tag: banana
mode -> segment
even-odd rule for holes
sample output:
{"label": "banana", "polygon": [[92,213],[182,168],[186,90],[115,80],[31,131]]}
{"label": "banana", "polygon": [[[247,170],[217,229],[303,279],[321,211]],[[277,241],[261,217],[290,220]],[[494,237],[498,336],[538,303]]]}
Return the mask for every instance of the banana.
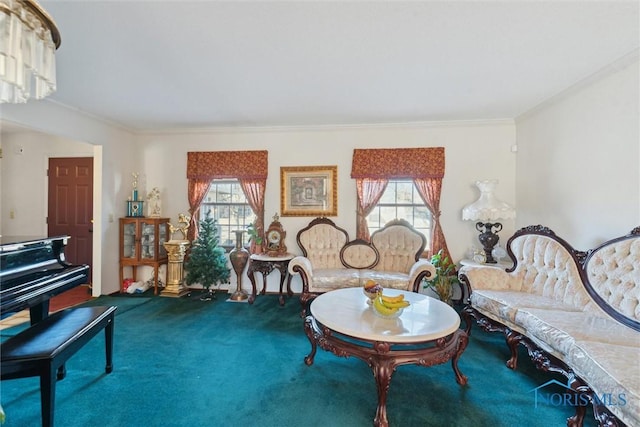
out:
{"label": "banana", "polygon": [[398,301],[388,302],[383,299],[382,302],[387,308],[405,308],[409,306],[410,305],[409,301],[405,301],[405,300]]}
{"label": "banana", "polygon": [[377,296],[373,301],[374,309],[376,309],[381,314],[386,316],[390,316],[394,314],[398,311],[399,308],[391,308],[384,305],[383,301],[381,296]]}
{"label": "banana", "polygon": [[385,295],[381,295],[382,303],[388,308],[404,308],[409,306],[410,304],[409,302],[404,300],[404,294],[400,294],[392,297]]}
{"label": "banana", "polygon": [[404,300],[404,294],[399,294],[399,295],[391,297],[392,296],[382,295],[382,298],[383,302],[388,303],[396,303]]}

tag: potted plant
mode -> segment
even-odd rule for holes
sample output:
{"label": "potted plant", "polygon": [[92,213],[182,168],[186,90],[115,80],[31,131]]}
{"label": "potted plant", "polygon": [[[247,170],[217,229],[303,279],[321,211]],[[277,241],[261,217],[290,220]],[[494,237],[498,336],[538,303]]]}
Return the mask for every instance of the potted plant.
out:
{"label": "potted plant", "polygon": [[255,227],[255,221],[247,225],[247,232],[249,236],[250,244],[250,253],[261,253],[262,249],[263,237],[259,234],[259,230]]}
{"label": "potted plant", "polygon": [[431,264],[435,267],[436,273],[434,277],[430,279],[424,279],[424,289],[432,289],[438,296],[441,301],[451,304],[451,300],[453,293],[453,286],[460,283],[459,282],[456,271],[455,266],[448,257],[444,256],[442,248],[438,253],[434,254],[431,259]]}
{"label": "potted plant", "polygon": [[229,283],[230,270],[227,266],[227,258],[225,254],[225,250],[219,245],[219,239],[217,222],[208,211],[205,219],[199,222],[199,235],[193,243],[188,260],[183,264],[186,271],[185,280],[187,285],[198,283],[202,285],[206,290],[206,294],[201,297],[201,300],[210,300],[215,298],[210,286],[222,283]]}

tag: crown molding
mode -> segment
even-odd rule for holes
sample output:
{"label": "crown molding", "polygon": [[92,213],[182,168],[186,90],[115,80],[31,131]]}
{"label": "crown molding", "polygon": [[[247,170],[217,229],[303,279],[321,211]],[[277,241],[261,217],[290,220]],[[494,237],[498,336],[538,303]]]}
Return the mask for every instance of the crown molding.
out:
{"label": "crown molding", "polygon": [[555,95],[551,96],[527,111],[517,116],[514,120],[516,124],[520,121],[524,120],[534,115],[540,111],[549,107],[565,99],[587,87],[634,64],[640,60],[640,48],[636,48],[620,58],[565,89]]}
{"label": "crown molding", "polygon": [[84,117],[88,119],[96,121],[108,126],[133,134],[136,134],[136,130],[123,125],[121,123],[106,119],[104,117],[96,115],[80,109],[76,107],[60,102],[50,98],[47,98],[43,101],[50,103],[59,107],[75,113]]}
{"label": "crown molding", "polygon": [[223,126],[188,128],[175,128],[156,130],[151,129],[145,130],[134,131],[135,134],[147,136],[152,135],[160,135],[230,133],[263,133],[306,132],[331,131],[352,130],[389,129],[407,129],[443,127],[469,127],[486,126],[515,125],[514,120],[510,118],[502,119],[470,120],[426,121],[374,123],[337,124],[315,125],[289,125],[267,126]]}

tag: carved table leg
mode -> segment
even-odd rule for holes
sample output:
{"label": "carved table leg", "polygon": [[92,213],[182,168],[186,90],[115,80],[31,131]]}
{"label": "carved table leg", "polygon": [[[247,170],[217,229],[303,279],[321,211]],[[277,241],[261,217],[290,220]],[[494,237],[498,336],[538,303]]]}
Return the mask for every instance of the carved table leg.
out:
{"label": "carved table leg", "polygon": [[374,426],[381,427],[388,427],[388,423],[386,407],[387,396],[391,380],[392,374],[395,370],[395,366],[392,360],[387,358],[383,358],[379,359],[373,359],[370,363],[376,382],[378,398],[378,403],[376,413],[374,420]]}
{"label": "carved table leg", "polygon": [[262,274],[263,282],[263,286],[260,294],[263,295],[265,295],[267,286],[267,275],[269,274],[264,274],[264,271]]}
{"label": "carved table leg", "polygon": [[285,264],[281,264],[279,268],[280,274],[279,298],[279,302],[280,306],[284,306],[285,301],[284,300],[283,288],[284,286],[285,280],[287,279],[288,273],[287,266],[288,262]]}
{"label": "carved table leg", "polygon": [[311,316],[306,316],[304,324],[305,333],[310,341],[311,347],[311,351],[304,359],[306,365],[309,366],[313,365],[315,355],[317,350],[316,334],[318,333],[316,324],[315,323],[315,319]]}
{"label": "carved table leg", "polygon": [[456,331],[457,336],[457,351],[453,357],[451,361],[452,367],[456,376],[456,380],[459,385],[466,385],[468,382],[468,378],[463,374],[461,372],[458,367],[458,361],[468,344],[469,339],[467,333],[461,330]]}
{"label": "carved table leg", "polygon": [[249,265],[247,269],[247,275],[250,280],[252,287],[252,292],[248,299],[248,303],[251,304],[254,302],[257,294],[257,291],[255,279],[255,263],[254,261],[250,259],[249,261]]}

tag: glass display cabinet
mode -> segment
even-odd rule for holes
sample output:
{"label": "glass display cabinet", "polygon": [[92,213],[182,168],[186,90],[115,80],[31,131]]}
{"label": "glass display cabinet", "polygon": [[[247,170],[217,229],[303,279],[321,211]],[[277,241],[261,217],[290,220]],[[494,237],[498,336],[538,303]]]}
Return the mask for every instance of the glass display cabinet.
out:
{"label": "glass display cabinet", "polygon": [[120,219],[120,286],[121,292],[125,292],[124,281],[124,268],[131,268],[133,281],[137,281],[136,276],[138,266],[151,266],[154,270],[154,294],[158,295],[158,271],[160,266],[168,263],[168,255],[163,243],[170,239],[169,224],[169,218],[140,218],[129,217]]}

